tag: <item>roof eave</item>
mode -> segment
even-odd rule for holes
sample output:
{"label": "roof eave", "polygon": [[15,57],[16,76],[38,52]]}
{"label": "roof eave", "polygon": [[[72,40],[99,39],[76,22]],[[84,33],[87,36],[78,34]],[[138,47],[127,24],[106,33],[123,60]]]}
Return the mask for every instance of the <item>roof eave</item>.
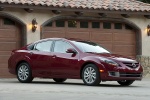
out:
{"label": "roof eave", "polygon": [[115,10],[105,9],[107,10],[103,9],[95,9],[83,8],[85,9],[81,8],[77,8],[63,7],[57,7],[49,6],[33,5],[23,4],[25,5],[19,4],[15,5],[17,4],[0,4],[0,7],[7,8],[22,8],[22,9],[26,8],[30,9],[45,10],[56,10],[67,11],[74,12],[78,11],[81,12],[86,12],[101,13],[110,13],[111,15],[111,13],[115,14],[113,13],[118,14],[134,14],[138,15],[136,14],[141,15],[150,15],[150,11],[138,11],[124,10]]}

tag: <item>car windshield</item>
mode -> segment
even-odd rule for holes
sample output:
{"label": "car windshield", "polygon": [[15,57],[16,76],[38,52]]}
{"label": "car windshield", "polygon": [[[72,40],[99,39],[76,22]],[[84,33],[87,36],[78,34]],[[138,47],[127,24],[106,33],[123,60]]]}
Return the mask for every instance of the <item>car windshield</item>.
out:
{"label": "car windshield", "polygon": [[74,45],[78,47],[82,52],[93,53],[110,53],[110,52],[97,44],[92,42],[82,41],[71,41]]}

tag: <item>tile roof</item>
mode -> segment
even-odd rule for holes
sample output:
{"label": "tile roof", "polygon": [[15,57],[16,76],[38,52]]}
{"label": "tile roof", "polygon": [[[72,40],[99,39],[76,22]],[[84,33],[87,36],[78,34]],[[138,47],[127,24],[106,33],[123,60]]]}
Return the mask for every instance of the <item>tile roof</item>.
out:
{"label": "tile roof", "polygon": [[142,12],[150,12],[150,4],[148,4],[135,0],[0,0],[0,5],[2,4],[6,4],[10,5],[9,4],[21,5],[25,5],[34,6],[32,5],[39,6],[55,7],[60,8],[69,8],[90,9],[96,9],[116,11],[129,11],[133,12],[131,11]]}

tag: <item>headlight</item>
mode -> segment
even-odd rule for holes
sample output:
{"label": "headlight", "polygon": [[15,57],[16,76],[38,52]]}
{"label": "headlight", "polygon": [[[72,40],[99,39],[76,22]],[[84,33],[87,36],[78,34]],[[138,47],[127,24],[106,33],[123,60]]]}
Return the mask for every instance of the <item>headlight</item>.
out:
{"label": "headlight", "polygon": [[115,62],[109,59],[104,58],[100,58],[100,60],[104,61],[106,63],[114,66],[118,66],[119,65]]}

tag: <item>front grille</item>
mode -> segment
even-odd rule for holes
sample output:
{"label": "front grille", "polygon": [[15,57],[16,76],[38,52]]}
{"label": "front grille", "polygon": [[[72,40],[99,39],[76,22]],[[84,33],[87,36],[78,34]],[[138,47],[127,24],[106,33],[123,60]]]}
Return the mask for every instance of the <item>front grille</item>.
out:
{"label": "front grille", "polygon": [[142,74],[140,73],[120,73],[120,77],[142,77]]}
{"label": "front grille", "polygon": [[128,67],[133,68],[137,68],[139,65],[139,63],[129,63],[125,62],[122,64],[124,64]]}

